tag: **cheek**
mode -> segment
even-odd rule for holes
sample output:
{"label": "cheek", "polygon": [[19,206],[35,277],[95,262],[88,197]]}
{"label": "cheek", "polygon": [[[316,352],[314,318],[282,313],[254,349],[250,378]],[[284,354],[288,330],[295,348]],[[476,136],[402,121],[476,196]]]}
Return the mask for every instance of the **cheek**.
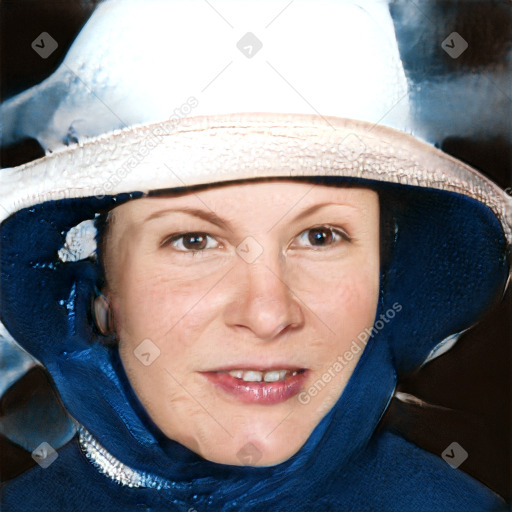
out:
{"label": "cheek", "polygon": [[[213,284],[205,279],[184,280],[150,257],[132,257],[125,262],[124,277],[121,281],[115,298],[116,306],[116,327],[124,343],[138,343],[145,338],[149,338],[159,345],[170,340],[179,338],[187,340],[190,336],[180,336],[184,330],[190,335],[194,330],[191,326],[199,311],[204,311],[200,300]],[[172,345],[168,345],[165,352],[172,350]]]}
{"label": "cheek", "polygon": [[167,309],[166,302],[169,298],[169,294],[165,293],[166,287],[165,278],[152,264],[151,258],[132,255],[125,259],[118,269],[118,279],[114,296],[116,328],[123,341],[134,339],[142,339],[155,337]]}
{"label": "cheek", "polygon": [[317,304],[316,313],[328,326],[337,340],[350,341],[366,328],[372,326],[375,318],[378,299],[378,291],[379,287],[378,270],[369,271],[368,267],[345,267],[330,279],[323,282],[323,286],[317,288],[317,292],[321,289],[320,297],[316,300]]}
{"label": "cheek", "polygon": [[376,311],[378,296],[378,283],[367,274],[365,275],[348,275],[340,287],[340,293],[337,299],[339,317],[344,320],[344,325],[346,330],[350,325],[350,331],[354,336],[354,328],[359,332],[373,323]]}

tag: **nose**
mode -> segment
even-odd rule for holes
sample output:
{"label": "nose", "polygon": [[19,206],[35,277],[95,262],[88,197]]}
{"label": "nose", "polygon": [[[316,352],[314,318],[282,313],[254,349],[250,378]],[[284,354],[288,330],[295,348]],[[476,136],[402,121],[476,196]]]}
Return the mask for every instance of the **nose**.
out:
{"label": "nose", "polygon": [[270,266],[268,259],[262,259],[250,264],[240,260],[237,270],[232,277],[236,283],[236,291],[231,302],[225,310],[225,318],[226,324],[233,328],[250,332],[250,337],[264,341],[271,341],[287,330],[298,328],[304,324],[304,316],[300,300],[293,292],[292,283],[285,283],[284,278],[284,271],[279,263]]}

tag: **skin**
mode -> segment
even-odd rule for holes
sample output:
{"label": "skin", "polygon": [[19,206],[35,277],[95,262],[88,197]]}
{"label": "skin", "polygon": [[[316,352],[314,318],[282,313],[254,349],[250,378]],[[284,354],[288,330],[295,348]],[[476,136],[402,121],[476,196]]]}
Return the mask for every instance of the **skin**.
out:
{"label": "skin", "polygon": [[[370,189],[322,186],[282,179],[216,186],[180,195],[135,199],[114,209],[106,241],[104,261],[108,285],[104,292],[112,305],[121,358],[133,388],[153,420],[165,434],[212,462],[242,466],[241,452],[248,449],[254,454],[251,465],[266,466],[284,462],[301,448],[320,421],[338,400],[363,350],[354,356],[306,405],[295,396],[275,405],[245,404],[209,382],[201,372],[250,363],[266,367],[278,362],[309,369],[305,390],[322,377],[365,328],[371,328],[375,318],[379,286],[379,196]],[[231,227],[219,226],[187,213],[162,213],[187,207],[214,213]],[[143,365],[134,352],[146,338],[161,352],[148,366]],[[253,256],[260,245],[263,251],[251,264],[240,256],[239,243]],[[198,233],[209,236],[198,240],[190,236],[168,242],[171,234]],[[309,207],[331,203],[298,220],[297,216]],[[245,246],[248,235],[258,242]],[[332,230],[344,232],[351,240],[345,239]]]}

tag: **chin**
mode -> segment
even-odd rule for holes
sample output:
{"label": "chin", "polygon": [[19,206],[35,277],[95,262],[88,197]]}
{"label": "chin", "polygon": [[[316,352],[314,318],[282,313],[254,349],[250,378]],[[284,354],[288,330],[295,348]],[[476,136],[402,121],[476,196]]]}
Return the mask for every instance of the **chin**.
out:
{"label": "chin", "polygon": [[289,426],[284,424],[283,420],[287,415],[282,415],[279,421],[259,421],[260,429],[251,428],[249,431],[242,428],[238,429],[225,445],[217,444],[213,446],[209,457],[202,456],[218,463],[241,466],[272,466],[282,463],[297,453],[308,439],[309,432],[291,432]]}
{"label": "chin", "polygon": [[202,457],[215,463],[239,466],[251,466],[258,467],[275,466],[287,460],[300,450],[302,443],[295,446],[274,446],[285,440],[280,439],[277,443],[269,443],[267,439],[259,440],[253,439],[252,441],[238,442],[234,442],[228,447],[224,446],[220,451],[217,445],[213,451],[215,453],[205,454],[201,454]]}

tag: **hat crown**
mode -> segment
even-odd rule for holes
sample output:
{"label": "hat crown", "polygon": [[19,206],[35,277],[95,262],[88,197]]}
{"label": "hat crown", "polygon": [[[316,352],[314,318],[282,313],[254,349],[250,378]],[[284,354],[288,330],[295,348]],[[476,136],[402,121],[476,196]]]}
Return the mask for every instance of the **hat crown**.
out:
{"label": "hat crown", "polygon": [[[45,149],[53,150],[67,143],[136,124],[155,122],[190,115],[213,115],[246,112],[300,113],[356,119],[409,131],[409,107],[407,83],[387,2],[379,0],[360,2],[352,0],[296,0],[284,8],[271,0],[220,0],[213,6],[201,0],[108,0],[99,5],[75,41],[58,70],[38,87],[41,95],[38,117],[48,119],[35,135]],[[52,100],[48,90],[56,88],[60,91]],[[36,130],[37,120],[32,120],[27,130]],[[48,110],[47,116],[41,116],[40,108]]]}

